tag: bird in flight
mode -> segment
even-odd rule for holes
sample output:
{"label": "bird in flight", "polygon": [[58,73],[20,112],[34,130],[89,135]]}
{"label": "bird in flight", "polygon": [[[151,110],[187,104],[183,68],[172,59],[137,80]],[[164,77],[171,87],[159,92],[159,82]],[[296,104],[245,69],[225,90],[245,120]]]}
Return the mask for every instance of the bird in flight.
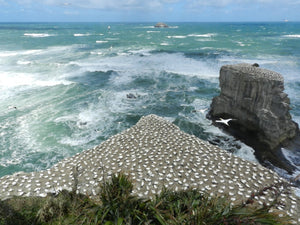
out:
{"label": "bird in flight", "polygon": [[215,122],[220,123],[222,123],[228,126],[229,126],[229,122],[234,119],[228,118],[230,119],[226,119],[220,118],[220,119],[215,121]]}

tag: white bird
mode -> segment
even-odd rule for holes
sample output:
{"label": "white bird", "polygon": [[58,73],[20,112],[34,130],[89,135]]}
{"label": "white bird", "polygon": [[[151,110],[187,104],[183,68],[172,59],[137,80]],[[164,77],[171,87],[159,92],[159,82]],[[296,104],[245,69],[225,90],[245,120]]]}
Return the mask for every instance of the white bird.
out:
{"label": "white bird", "polygon": [[215,122],[220,123],[222,123],[228,126],[229,126],[229,122],[234,119],[228,118],[230,119],[226,119],[220,118],[220,120],[216,120]]}
{"label": "white bird", "polygon": [[9,106],[8,109],[13,109],[17,110],[17,107],[15,106]]}
{"label": "white bird", "polygon": [[200,109],[199,112],[201,112],[202,114],[206,113],[204,112],[207,111],[207,108],[203,109]]}

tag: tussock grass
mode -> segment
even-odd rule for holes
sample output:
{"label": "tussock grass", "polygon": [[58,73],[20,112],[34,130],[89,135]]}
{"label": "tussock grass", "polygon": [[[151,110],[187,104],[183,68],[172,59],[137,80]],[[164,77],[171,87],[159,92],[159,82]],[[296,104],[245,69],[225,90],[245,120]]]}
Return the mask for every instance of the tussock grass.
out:
{"label": "tussock grass", "polygon": [[254,225],[267,224],[271,225],[290,224],[290,217],[280,217],[275,213],[269,213],[269,207],[263,206],[259,208],[251,207],[253,199],[245,205],[245,203],[232,207],[227,197],[209,197],[209,195],[201,193],[197,190],[189,190],[176,192],[164,188],[160,194],[151,199],[143,199],[131,194],[134,186],[128,177],[121,173],[113,176],[111,180],[107,181],[101,186],[101,190],[99,196],[100,202],[95,202],[86,195],[76,194],[76,191],[69,192],[65,190],[56,195],[49,195],[45,198],[15,198],[0,202],[0,224],[23,224],[102,224],[106,225],[145,224],[174,225],[184,224],[197,225],[227,225],[250,224]]}

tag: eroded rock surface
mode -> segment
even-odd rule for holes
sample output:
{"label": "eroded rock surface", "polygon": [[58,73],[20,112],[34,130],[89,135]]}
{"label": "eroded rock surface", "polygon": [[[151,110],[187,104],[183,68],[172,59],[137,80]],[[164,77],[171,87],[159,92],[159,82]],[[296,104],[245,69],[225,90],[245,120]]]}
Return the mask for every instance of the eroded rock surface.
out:
{"label": "eroded rock surface", "polygon": [[211,106],[210,115],[215,118],[224,117],[235,118],[237,123],[242,126],[244,130],[256,133],[259,141],[264,143],[273,149],[285,141],[294,138],[298,132],[298,125],[293,121],[289,112],[290,108],[290,101],[286,93],[284,93],[284,81],[282,76],[278,73],[248,64],[238,64],[236,65],[227,65],[222,67],[220,73],[220,83],[221,91],[220,95],[214,98]]}
{"label": "eroded rock surface", "polygon": [[[233,129],[229,129],[234,135],[249,142],[251,146],[257,149],[265,149],[268,151],[276,150],[274,158],[278,157],[278,147],[287,141],[292,139],[297,136],[299,132],[298,125],[293,121],[289,112],[290,108],[290,101],[286,93],[284,93],[284,80],[281,74],[268,70],[260,68],[256,65],[244,64],[238,64],[223,66],[220,71],[220,85],[221,91],[220,95],[214,98],[211,105],[211,109],[208,115],[211,119],[226,118],[234,118],[233,123]],[[284,168],[290,171],[291,168]]]}

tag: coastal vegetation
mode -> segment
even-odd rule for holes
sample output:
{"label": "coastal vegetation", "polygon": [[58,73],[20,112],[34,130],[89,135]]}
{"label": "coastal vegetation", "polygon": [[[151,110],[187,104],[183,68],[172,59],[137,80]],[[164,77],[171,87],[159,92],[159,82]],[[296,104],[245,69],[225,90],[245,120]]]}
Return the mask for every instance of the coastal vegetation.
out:
{"label": "coastal vegetation", "polygon": [[[75,188],[71,191],[64,190],[57,194],[48,194],[46,198],[34,197],[16,197],[4,201],[0,201],[0,225],[37,224],[101,224],[108,225],[115,224],[119,225],[126,224],[158,224],[162,225],[177,224],[207,225],[212,224],[251,224],[255,225],[264,224],[291,224],[291,220],[288,216],[274,212],[269,212],[270,209],[279,203],[278,198],[281,193],[276,191],[277,187],[276,185],[269,186],[258,192],[252,194],[247,201],[233,206],[230,202],[227,197],[212,197],[197,190],[184,190],[175,192],[165,188],[157,195],[150,199],[140,198],[132,194],[133,188],[133,181],[126,175],[121,173],[115,175],[109,180],[102,184],[98,199],[91,199],[88,195],[78,194]],[[255,206],[255,196],[262,195],[265,189],[273,190],[276,195],[274,202],[270,205]]]}

